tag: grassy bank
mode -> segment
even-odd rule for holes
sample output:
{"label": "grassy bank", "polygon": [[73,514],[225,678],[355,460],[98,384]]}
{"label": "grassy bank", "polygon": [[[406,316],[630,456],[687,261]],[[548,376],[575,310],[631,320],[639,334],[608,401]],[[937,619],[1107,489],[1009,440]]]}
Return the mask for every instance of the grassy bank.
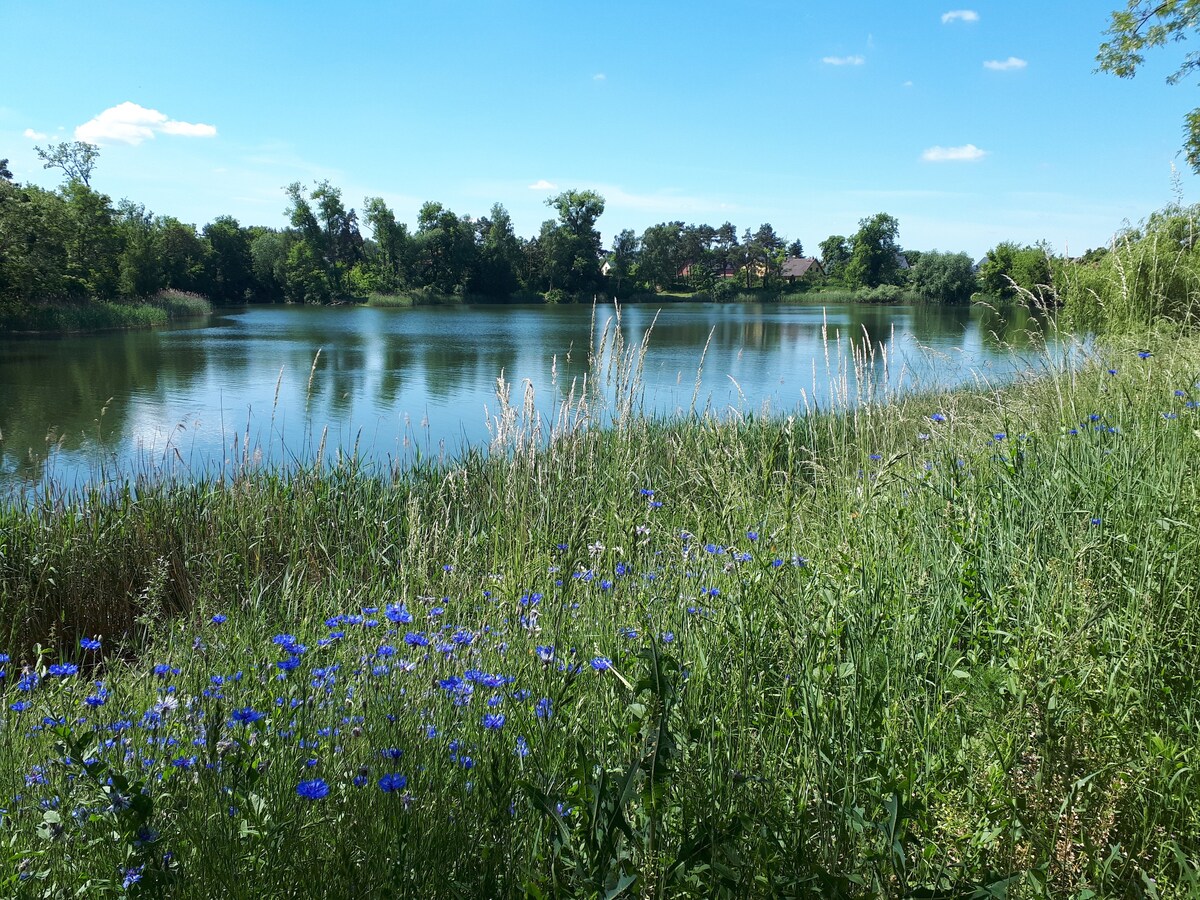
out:
{"label": "grassy bank", "polygon": [[563,426],[546,451],[515,409],[502,419],[501,453],[391,473],[363,472],[353,462],[289,473],[248,471],[230,484],[146,485],[114,495],[61,496],[0,511],[0,650],[7,650],[0,717],[0,895],[371,896],[1141,896],[1186,897],[1200,891],[1200,682],[1200,559],[1197,408],[1200,350],[1190,341],[1126,351],[1010,389],[926,396],[806,418],[651,423],[627,414],[608,432]]}
{"label": "grassy bank", "polygon": [[31,332],[46,333],[89,332],[109,330],[147,328],[165,325],[172,321],[209,315],[213,311],[210,302],[202,296],[179,291],[170,290],[161,292],[150,300],[138,302],[117,302],[96,300],[79,303],[49,304],[19,308],[0,318],[0,332]]}

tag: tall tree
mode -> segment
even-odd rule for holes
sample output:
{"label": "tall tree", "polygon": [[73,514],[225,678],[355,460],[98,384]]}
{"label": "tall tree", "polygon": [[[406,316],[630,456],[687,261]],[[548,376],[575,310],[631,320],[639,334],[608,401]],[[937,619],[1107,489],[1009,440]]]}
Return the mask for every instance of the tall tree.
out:
{"label": "tall tree", "polygon": [[252,253],[250,235],[233,216],[220,216],[204,227],[203,236],[209,246],[206,270],[209,297],[219,303],[243,303],[255,291],[254,260]]}
{"label": "tall tree", "polygon": [[45,169],[57,168],[61,170],[69,181],[79,181],[85,186],[90,186],[90,178],[100,152],[97,146],[86,142],[75,141],[73,142],[63,142],[45,147],[35,146],[35,152],[42,161]]}
{"label": "tall tree", "polygon": [[610,267],[608,276],[615,281],[615,288],[614,293],[618,298],[622,297],[622,287],[628,281],[639,258],[639,243],[635,233],[632,229],[624,229],[614,237],[612,250],[608,259]]}
{"label": "tall tree", "polygon": [[850,258],[850,248],[846,237],[841,235],[831,235],[818,245],[821,256],[822,267],[827,275],[834,278],[840,278],[844,273],[844,269]]}
{"label": "tall tree", "polygon": [[511,217],[503,205],[497,202],[492,207],[488,216],[478,222],[480,240],[478,258],[472,290],[493,298],[509,297],[518,288],[518,272],[521,262],[521,249],[513,227]]}
{"label": "tall tree", "polygon": [[548,278],[551,288],[557,287],[572,293],[580,293],[599,289],[601,285],[600,261],[601,257],[601,239],[595,224],[605,208],[604,198],[593,190],[568,190],[546,200],[546,204],[558,213],[558,223],[552,223],[549,232],[544,224],[540,237],[545,254]]}
{"label": "tall tree", "polygon": [[[1109,39],[1103,42],[1096,57],[1100,71],[1112,73],[1122,78],[1132,78],[1145,60],[1143,51],[1182,41],[1191,33],[1200,30],[1200,0],[1129,0],[1125,9],[1113,11],[1106,34]],[[1195,108],[1185,116],[1185,148],[1188,161],[1194,171],[1200,172],[1200,108]],[[1193,51],[1187,54],[1177,70],[1166,79],[1173,86],[1200,69],[1200,52]]]}
{"label": "tall tree", "polygon": [[899,282],[899,258],[900,249],[898,241],[899,227],[898,222],[894,217],[882,212],[861,220],[859,230],[850,240],[850,258],[845,267],[845,281],[849,286],[871,288],[884,284],[895,284]]}
{"label": "tall tree", "polygon": [[976,280],[972,258],[965,253],[942,253],[936,250],[921,253],[914,264],[911,273],[911,288],[927,302],[942,304],[962,303],[969,301],[976,285]]}

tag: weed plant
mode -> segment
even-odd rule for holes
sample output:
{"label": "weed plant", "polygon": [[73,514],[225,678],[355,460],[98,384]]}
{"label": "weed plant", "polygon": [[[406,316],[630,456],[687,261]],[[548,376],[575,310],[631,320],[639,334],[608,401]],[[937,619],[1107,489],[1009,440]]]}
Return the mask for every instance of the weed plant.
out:
{"label": "weed plant", "polygon": [[[639,414],[638,373],[647,347],[621,345],[619,329],[604,332],[589,385],[572,394],[555,423],[542,423],[501,384],[492,451],[380,473],[347,458],[283,472],[247,466],[231,481],[147,482],[6,505],[0,512],[0,643],[0,895],[18,897],[867,897],[1196,896],[1200,889],[1200,635],[1199,350],[1192,339],[1050,364],[1038,379],[1010,387],[896,398],[848,397],[838,409],[784,418],[691,416],[654,422]],[[601,430],[597,382],[613,386]]]}

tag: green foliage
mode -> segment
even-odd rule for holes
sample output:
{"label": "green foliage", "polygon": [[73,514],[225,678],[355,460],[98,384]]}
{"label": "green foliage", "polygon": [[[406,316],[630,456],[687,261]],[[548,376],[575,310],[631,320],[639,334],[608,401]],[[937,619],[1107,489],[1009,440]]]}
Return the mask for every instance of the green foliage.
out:
{"label": "green foliage", "polygon": [[[1200,0],[1170,0],[1164,3],[1153,0],[1128,0],[1126,8],[1112,13],[1109,27],[1105,33],[1110,38],[1100,45],[1097,59],[1099,70],[1125,78],[1132,78],[1145,61],[1143,51],[1183,41],[1200,26]],[[1193,170],[1200,171],[1200,107],[1191,111],[1185,118],[1185,147],[1188,161]],[[1169,84],[1177,84],[1200,68],[1200,52],[1188,52],[1179,67],[1167,80]]]}
{"label": "green foliage", "polygon": [[981,292],[1009,301],[1024,297],[1047,305],[1054,302],[1053,280],[1048,249],[1043,246],[1020,246],[1012,242],[1002,242],[989,251],[979,269],[978,280]]}
{"label": "green foliage", "polygon": [[[53,490],[43,504],[0,504],[0,650],[12,654],[0,709],[0,796],[5,796],[0,885],[11,898],[118,895],[165,896],[771,897],[1090,896],[1191,896],[1200,874],[1195,659],[1200,650],[1200,553],[1195,386],[1200,356],[1192,338],[1144,349],[1116,347],[1008,389],[908,397],[874,407],[783,418],[690,416],[658,424],[629,416],[613,429],[565,429],[550,442],[514,433],[493,453],[375,473],[351,459],[279,473],[248,466],[219,481]],[[311,800],[296,791],[306,779],[322,778],[329,794]],[[405,632],[451,644],[426,655]],[[379,780],[403,773],[403,790],[385,793]],[[78,664],[78,675],[50,676],[53,663]],[[27,692],[15,685],[28,672],[40,678]],[[101,651],[79,645],[102,634]]]}
{"label": "green foliage", "polygon": [[925,302],[948,304],[969,302],[976,286],[976,278],[972,259],[965,253],[943,253],[936,251],[928,251],[920,254],[913,264],[910,275],[910,288]]}
{"label": "green foliage", "polygon": [[1068,322],[1077,328],[1104,331],[1130,331],[1163,324],[1194,325],[1200,318],[1200,222],[1200,207],[1171,206],[1155,213],[1139,227],[1129,229],[1116,237],[1109,253],[1091,253],[1078,261],[1060,263],[1055,274],[1055,284]]}
{"label": "green foliage", "polygon": [[899,225],[895,218],[885,213],[879,213],[871,217],[860,220],[860,229],[849,239],[849,256],[842,273],[842,280],[851,288],[874,288],[878,286],[898,284],[901,280],[899,261],[900,248],[898,241]]}
{"label": "green foliage", "polygon": [[850,259],[850,244],[843,235],[831,235],[819,244],[822,264],[827,276],[831,279],[841,280],[846,265]]}

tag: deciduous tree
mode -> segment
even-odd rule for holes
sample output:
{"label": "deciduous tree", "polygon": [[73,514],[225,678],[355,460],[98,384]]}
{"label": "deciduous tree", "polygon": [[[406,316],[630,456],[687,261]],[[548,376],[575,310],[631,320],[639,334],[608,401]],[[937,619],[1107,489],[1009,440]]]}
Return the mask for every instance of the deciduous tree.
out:
{"label": "deciduous tree", "polygon": [[[1113,11],[1106,34],[1109,39],[1103,42],[1096,57],[1100,71],[1112,73],[1122,78],[1132,78],[1145,61],[1143,51],[1182,41],[1200,28],[1200,0],[1129,0],[1125,9]],[[1200,173],[1200,108],[1196,108],[1185,116],[1185,147],[1187,159],[1192,169]],[[1186,54],[1178,69],[1166,79],[1170,85],[1176,84],[1200,69],[1200,52],[1192,51]]]}

